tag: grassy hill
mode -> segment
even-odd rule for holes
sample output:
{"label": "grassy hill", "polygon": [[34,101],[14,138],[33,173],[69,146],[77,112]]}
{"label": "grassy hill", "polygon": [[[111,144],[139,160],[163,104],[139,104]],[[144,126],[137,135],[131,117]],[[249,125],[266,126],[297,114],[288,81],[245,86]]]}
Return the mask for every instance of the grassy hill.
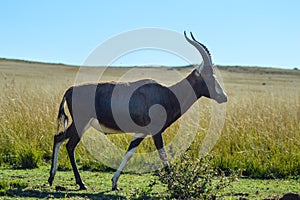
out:
{"label": "grassy hill", "polygon": [[[225,66],[220,66],[219,68],[229,100],[227,104],[227,112],[226,119],[222,134],[212,152],[215,157],[215,165],[223,169],[234,168],[243,168],[245,176],[258,177],[284,177],[296,175],[300,175],[300,133],[299,121],[300,115],[300,71],[268,68]],[[59,103],[64,92],[69,86],[83,82],[96,81],[131,81],[143,78],[152,78],[164,84],[169,85],[178,81],[184,77],[191,71],[193,67],[169,68],[163,67],[153,68],[149,67],[137,68],[124,67],[96,68],[83,68],[60,64],[51,64],[16,60],[0,59],[0,111],[1,115],[0,122],[0,164],[11,163],[16,163],[14,159],[19,157],[22,152],[32,148],[46,162],[51,155],[52,138],[56,131],[56,117]],[[209,116],[202,119],[196,143],[200,144],[209,126],[210,119],[209,114],[209,101],[203,98],[198,103],[203,107],[207,107],[200,116]],[[117,136],[109,136],[109,139],[120,147],[126,149],[131,136],[121,135]],[[177,131],[176,123],[164,133],[165,143],[171,142]],[[78,150],[79,163],[89,165],[90,161],[86,159],[87,150],[81,145]],[[146,139],[137,152],[153,151],[154,147],[151,140]],[[60,164],[65,167],[69,167],[65,151]],[[195,155],[200,146],[194,145]]]}
{"label": "grassy hill", "polygon": [[[147,67],[139,68],[135,67],[85,68],[60,64],[53,64],[15,60],[0,59],[0,181],[0,196],[7,193],[12,198],[16,197],[25,199],[46,198],[58,198],[65,197],[73,199],[82,198],[101,198],[114,199],[138,197],[145,194],[149,197],[150,191],[148,186],[155,177],[150,174],[144,175],[142,179],[134,175],[126,174],[123,179],[124,192],[116,193],[109,191],[111,172],[98,173],[85,171],[83,175],[92,188],[88,193],[75,191],[72,185],[64,194],[40,183],[46,181],[52,153],[53,136],[56,132],[56,120],[59,104],[65,90],[72,85],[92,81],[131,81],[143,78],[152,78],[164,84],[169,85],[178,81],[184,77],[191,71],[192,67],[171,68],[161,67],[155,68]],[[300,171],[300,75],[300,71],[269,68],[225,66],[218,66],[229,100],[227,104],[226,118],[222,133],[215,146],[210,153],[213,157],[212,162],[213,166],[226,172],[238,169],[242,170],[243,177],[266,179],[300,177]],[[263,198],[269,196],[282,195],[287,192],[298,192],[300,189],[298,180],[256,180],[242,179],[222,194],[226,197],[237,196],[247,197],[251,199]],[[201,118],[196,137],[189,149],[190,157],[198,157],[202,142],[210,125],[211,113],[211,102],[202,97],[197,103],[201,107],[200,114]],[[106,171],[108,167],[92,156],[84,144],[80,143],[77,149],[77,160],[81,169]],[[127,149],[132,135],[108,135],[108,140],[123,150]],[[170,143],[178,133],[180,120],[163,133],[166,144]],[[61,148],[59,160],[59,170],[69,170],[70,166],[65,148]],[[151,152],[155,150],[152,140],[147,137],[138,149],[136,153]],[[58,184],[69,185],[73,176],[71,172],[60,172],[57,178]],[[165,186],[156,185],[151,196],[157,198],[168,197]],[[38,167],[42,167],[30,171],[13,169]],[[100,134],[93,130],[89,130],[87,135]],[[133,163],[140,161],[133,156]],[[110,156],[111,149],[106,149]],[[101,188],[97,185],[100,180]],[[17,177],[17,181],[11,181]]]}

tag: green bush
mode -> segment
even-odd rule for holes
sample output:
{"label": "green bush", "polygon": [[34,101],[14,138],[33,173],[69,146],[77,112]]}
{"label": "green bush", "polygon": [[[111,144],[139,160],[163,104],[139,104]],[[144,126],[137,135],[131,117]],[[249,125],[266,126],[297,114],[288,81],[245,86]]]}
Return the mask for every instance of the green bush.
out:
{"label": "green bush", "polygon": [[94,171],[103,171],[101,172],[108,171],[114,171],[114,169],[113,169],[109,167],[108,167],[99,161],[94,159],[91,157],[86,159],[81,159],[79,163],[80,164],[80,168],[81,170]]}
{"label": "green bush", "polygon": [[182,157],[174,161],[170,167],[169,171],[165,171],[160,172],[160,179],[163,183],[167,184],[168,190],[170,193],[172,198],[181,199],[189,199],[193,198],[208,199],[215,199],[218,193],[233,182],[238,176],[233,175],[229,175],[227,178],[224,173],[214,169],[211,164],[211,157],[208,157],[192,159],[186,152]]}
{"label": "green bush", "polygon": [[9,189],[9,184],[6,182],[8,181],[0,180],[0,196],[3,196],[7,194],[7,189]]}
{"label": "green bush", "polygon": [[38,168],[41,161],[41,154],[35,150],[30,148],[28,148],[23,151],[20,151],[18,154],[18,156],[17,161],[18,159],[17,167],[24,169],[31,169]]}
{"label": "green bush", "polygon": [[26,188],[28,185],[28,183],[22,182],[19,180],[5,181],[7,180],[0,180],[0,196],[4,196],[8,194],[9,190],[9,189],[13,188],[20,189]]}
{"label": "green bush", "polygon": [[23,189],[27,187],[28,185],[28,183],[22,182],[19,180],[12,180],[9,185],[10,185],[11,188]]}
{"label": "green bush", "polygon": [[2,146],[1,144],[0,147],[0,166],[7,165],[13,166],[16,162],[16,151],[14,147],[12,146],[10,146],[11,141],[10,141],[6,138],[4,139],[2,137],[1,133],[0,136],[0,143],[2,142],[1,139],[5,140],[4,141]]}
{"label": "green bush", "polygon": [[132,194],[129,194],[131,200],[132,199],[138,200],[151,199],[155,199],[154,195],[156,194],[153,189],[155,188],[153,187],[157,184],[156,180],[152,181],[151,181],[149,185],[145,188],[136,188]]}

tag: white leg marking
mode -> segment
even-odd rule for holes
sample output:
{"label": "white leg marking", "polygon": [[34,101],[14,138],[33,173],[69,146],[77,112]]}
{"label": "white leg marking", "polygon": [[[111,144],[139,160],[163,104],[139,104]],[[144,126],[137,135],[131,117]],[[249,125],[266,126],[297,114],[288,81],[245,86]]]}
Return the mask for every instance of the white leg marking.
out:
{"label": "white leg marking", "polygon": [[[112,179],[112,188],[115,189],[117,188],[117,182],[120,175],[122,171],[136,150],[138,146],[135,147],[126,152],[125,156],[117,170],[114,175]],[[131,140],[133,141],[139,138],[143,138],[147,135],[139,133],[141,134],[135,134],[134,138]]]}
{"label": "white leg marking", "polygon": [[158,151],[160,158],[162,161],[165,167],[166,166],[168,165],[168,160],[169,162],[168,157],[166,151],[164,147],[162,147],[162,148],[158,150]]}
{"label": "white leg marking", "polygon": [[147,134],[141,133],[135,133],[135,134],[132,140],[133,141],[139,138],[144,138],[148,135]]}
{"label": "white leg marking", "polygon": [[55,145],[53,159],[53,167],[51,173],[54,175],[56,173],[57,167],[58,157],[59,149],[62,143],[61,141],[60,143],[58,143]]}
{"label": "white leg marking", "polygon": [[162,160],[166,159],[166,151],[164,147],[162,147],[162,148],[158,150],[159,155]]}
{"label": "white leg marking", "polygon": [[122,171],[126,165],[127,163],[134,153],[136,151],[137,147],[134,147],[136,148],[132,148],[130,151],[129,150],[126,154],[120,165],[114,175],[112,179],[113,183],[113,186],[116,186],[118,179]]}

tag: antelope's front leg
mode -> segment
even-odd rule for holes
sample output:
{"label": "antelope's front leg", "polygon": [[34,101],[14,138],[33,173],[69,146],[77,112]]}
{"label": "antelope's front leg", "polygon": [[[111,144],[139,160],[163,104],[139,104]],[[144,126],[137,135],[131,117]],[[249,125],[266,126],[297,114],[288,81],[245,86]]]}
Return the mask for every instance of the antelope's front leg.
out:
{"label": "antelope's front leg", "polygon": [[169,171],[169,161],[168,156],[163,144],[162,133],[158,133],[152,136],[152,137],[155,145],[158,151],[160,158],[161,159],[166,170]]}
{"label": "antelope's front leg", "polygon": [[119,167],[115,173],[112,179],[112,190],[120,190],[117,185],[117,182],[122,171],[126,165],[126,164],[130,159],[136,150],[136,149],[138,146],[142,141],[145,137],[145,135],[135,134],[134,138],[132,140],[126,153],[124,158]]}

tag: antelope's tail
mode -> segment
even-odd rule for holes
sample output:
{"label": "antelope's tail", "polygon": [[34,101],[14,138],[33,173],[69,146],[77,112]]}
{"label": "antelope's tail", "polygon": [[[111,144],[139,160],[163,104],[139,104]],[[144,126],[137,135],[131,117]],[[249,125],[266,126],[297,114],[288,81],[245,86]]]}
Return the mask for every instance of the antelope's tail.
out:
{"label": "antelope's tail", "polygon": [[69,91],[70,90],[66,91],[60,104],[59,109],[57,120],[58,120],[57,133],[59,132],[61,126],[62,128],[63,126],[63,131],[64,133],[68,125],[68,117],[65,112],[65,107],[66,97]]}

